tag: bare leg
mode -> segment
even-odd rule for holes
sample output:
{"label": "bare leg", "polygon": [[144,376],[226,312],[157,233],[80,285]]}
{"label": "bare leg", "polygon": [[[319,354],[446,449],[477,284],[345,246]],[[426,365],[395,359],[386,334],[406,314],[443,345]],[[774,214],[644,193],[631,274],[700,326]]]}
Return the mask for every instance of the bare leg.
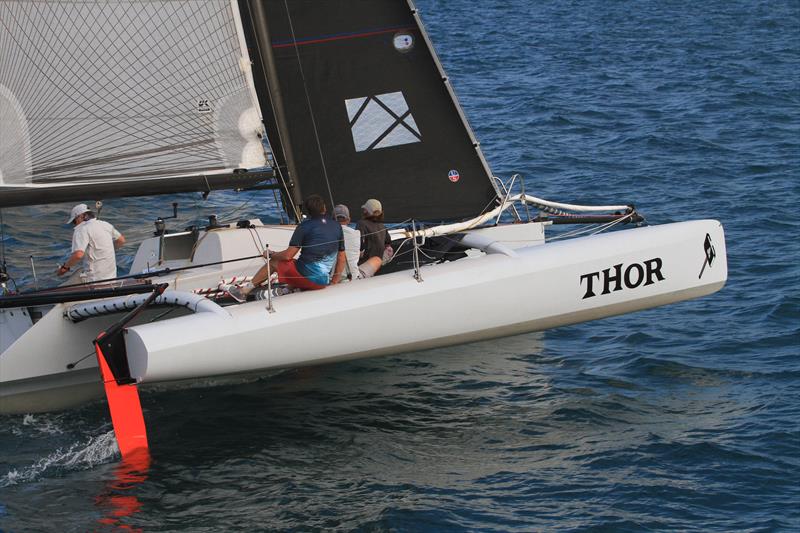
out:
{"label": "bare leg", "polygon": [[227,291],[232,298],[241,303],[246,301],[248,294],[265,282],[270,274],[275,271],[277,260],[273,259],[269,261],[269,266],[265,264],[255,274],[250,282],[230,287]]}
{"label": "bare leg", "polygon": [[372,256],[366,261],[360,265],[361,270],[363,270],[367,275],[368,278],[375,274],[379,270],[382,265],[382,258],[376,256]]}
{"label": "bare leg", "polygon": [[270,259],[269,264],[269,270],[267,265],[262,266],[253,277],[251,282],[256,288],[266,281],[269,274],[277,270],[277,259]]}

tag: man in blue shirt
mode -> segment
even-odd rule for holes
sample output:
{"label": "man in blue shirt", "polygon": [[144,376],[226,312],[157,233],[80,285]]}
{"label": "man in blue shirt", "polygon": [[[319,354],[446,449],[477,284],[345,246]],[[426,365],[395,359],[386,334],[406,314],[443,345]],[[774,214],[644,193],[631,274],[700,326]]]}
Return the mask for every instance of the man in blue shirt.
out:
{"label": "man in blue shirt", "polygon": [[[269,254],[270,269],[265,265],[254,276],[250,283],[229,289],[230,296],[243,302],[249,292],[266,281],[269,272],[278,272],[279,281],[293,287],[308,290],[320,289],[330,284],[339,283],[346,261],[343,234],[340,223],[327,216],[327,208],[323,198],[318,195],[311,195],[303,203],[309,217],[298,225],[291,238],[287,249]],[[295,258],[299,251],[300,257]]]}

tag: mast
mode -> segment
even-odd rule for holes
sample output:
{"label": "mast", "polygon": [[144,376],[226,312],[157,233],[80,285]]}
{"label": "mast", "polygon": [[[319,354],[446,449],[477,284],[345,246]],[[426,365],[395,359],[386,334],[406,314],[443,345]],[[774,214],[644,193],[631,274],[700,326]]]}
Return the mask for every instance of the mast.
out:
{"label": "mast", "polygon": [[275,62],[264,3],[262,0],[246,0],[255,42],[258,52],[260,70],[264,73],[264,81],[268,93],[267,98],[259,98],[263,116],[270,116],[269,111],[263,109],[268,102],[278,131],[269,138],[271,146],[280,148],[280,153],[286,164],[288,175],[285,182],[286,192],[289,196],[285,201],[295,206],[288,215],[296,217],[295,213],[299,213],[303,198],[299,183],[297,165],[295,159],[289,132],[287,115],[278,76],[278,71]]}

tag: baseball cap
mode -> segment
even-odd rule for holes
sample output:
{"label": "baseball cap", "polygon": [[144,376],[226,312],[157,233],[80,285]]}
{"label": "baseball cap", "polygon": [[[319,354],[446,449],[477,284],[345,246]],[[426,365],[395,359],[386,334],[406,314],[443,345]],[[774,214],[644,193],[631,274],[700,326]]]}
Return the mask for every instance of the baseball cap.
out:
{"label": "baseball cap", "polygon": [[350,215],[348,207],[342,204],[339,204],[334,207],[334,215],[336,219],[342,218],[345,219],[350,219]]}
{"label": "baseball cap", "polygon": [[78,204],[72,208],[70,213],[69,218],[66,222],[66,224],[72,223],[76,217],[90,211],[90,210],[86,204]]}
{"label": "baseball cap", "polygon": [[366,211],[369,215],[374,215],[375,213],[382,212],[382,206],[381,202],[376,199],[369,199],[361,208]]}

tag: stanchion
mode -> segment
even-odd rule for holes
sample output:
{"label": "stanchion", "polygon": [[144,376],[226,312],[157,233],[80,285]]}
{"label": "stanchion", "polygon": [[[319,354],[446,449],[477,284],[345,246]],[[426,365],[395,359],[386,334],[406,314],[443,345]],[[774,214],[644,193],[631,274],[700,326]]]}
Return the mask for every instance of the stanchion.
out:
{"label": "stanchion", "polygon": [[269,247],[268,243],[265,248],[267,263],[267,296],[268,304],[266,309],[270,314],[275,312],[272,301],[273,293],[272,295],[271,268],[270,256]]}
{"label": "stanchion", "polygon": [[415,272],[414,277],[418,283],[423,281],[421,274],[419,258],[419,244],[417,240],[417,231],[416,224],[414,220],[412,220],[413,250],[413,260]]}

